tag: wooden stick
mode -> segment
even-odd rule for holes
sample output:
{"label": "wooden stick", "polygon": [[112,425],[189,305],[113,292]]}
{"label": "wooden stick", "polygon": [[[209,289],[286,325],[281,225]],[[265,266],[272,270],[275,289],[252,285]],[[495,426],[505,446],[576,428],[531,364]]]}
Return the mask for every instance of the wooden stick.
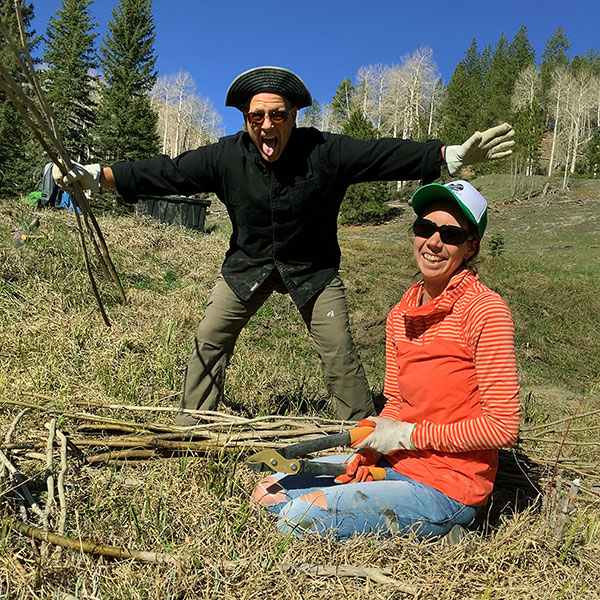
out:
{"label": "wooden stick", "polygon": [[6,519],[5,523],[12,529],[28,537],[56,545],[80,551],[86,553],[111,557],[121,560],[133,560],[148,563],[164,563],[175,564],[175,559],[171,556],[164,553],[143,551],[94,543],[86,541],[74,539],[66,536],[54,534],[12,519]]}
{"label": "wooden stick", "polygon": [[67,461],[67,457],[68,441],[65,435],[57,429],[56,432],[57,437],[60,443],[60,458],[61,466],[58,477],[57,484],[57,490],[59,498],[60,512],[58,527],[58,531],[59,535],[63,535],[65,530],[67,515],[67,507],[66,496],[64,486],[64,481],[68,466]]}
{"label": "wooden stick", "polygon": [[30,492],[27,486],[24,478],[17,470],[4,453],[0,449],[0,458],[11,474],[12,474],[16,484],[16,490],[21,493],[24,499],[29,505],[29,506],[40,518],[42,515],[42,511]]}
{"label": "wooden stick", "polygon": [[[0,65],[0,85],[44,149],[53,163],[58,164],[62,164],[63,160],[59,159],[57,155],[48,143],[39,129],[30,117],[28,111],[32,113],[41,124],[43,129],[48,136],[49,132],[44,123],[43,120],[34,104],[23,94],[19,93],[20,89],[18,85],[10,75]],[[84,256],[84,260],[94,295],[98,304],[104,320],[109,326],[110,324],[103,305],[101,301],[89,262],[87,251],[77,207],[76,205],[74,211],[82,245],[82,249]],[[79,184],[75,184],[74,188],[76,199],[80,201],[83,193]],[[81,193],[77,192],[78,187]]]}
{"label": "wooden stick", "polygon": [[568,515],[574,503],[580,488],[580,479],[574,479],[571,484],[569,491],[563,498],[560,509],[560,512],[557,518],[553,532],[553,538],[556,546],[559,543]]}
{"label": "wooden stick", "polygon": [[[18,49],[7,29],[0,22],[0,31],[19,66],[31,85],[40,104],[41,110],[26,96],[21,87],[3,68],[0,72],[2,87],[46,151],[52,162],[58,165],[64,175],[72,168],[73,164],[68,155],[58,131],[56,117],[41,88],[30,54],[19,4],[16,0],[14,3],[22,48]],[[74,210],[87,269],[94,294],[106,325],[110,324],[99,295],[89,262],[83,229],[77,208],[80,207],[87,230],[105,275],[115,283],[123,302],[126,302],[126,297],[121,283],[107,248],[103,235],[80,185],[76,182],[73,187],[76,203]],[[29,116],[28,110],[38,123],[36,125]],[[25,58],[25,63],[21,56],[21,52]],[[96,242],[96,235],[100,243]]]}
{"label": "wooden stick", "polygon": [[88,463],[92,464],[108,462],[131,459],[150,459],[158,456],[154,450],[141,450],[138,449],[134,450],[123,450],[115,452],[110,452],[89,456],[88,457]]}
{"label": "wooden stick", "polygon": [[[277,422],[285,425],[302,427],[304,423],[310,422],[316,426],[319,424],[335,426],[342,428],[354,425],[357,421],[344,421],[315,416],[277,415],[268,415],[251,418],[242,417],[238,415],[216,411],[188,410],[182,410],[178,407],[112,404],[105,404],[98,401],[71,399],[72,404],[119,410],[158,412],[182,412],[206,420],[214,421],[216,427],[223,422],[230,422],[242,425],[259,424],[263,425],[272,422]],[[24,390],[21,394],[55,403],[58,399],[54,396]],[[198,428],[214,426],[210,423],[203,423],[192,427],[178,427],[177,430],[192,430]],[[12,401],[8,403],[22,405],[17,401]],[[38,405],[28,404],[25,406],[39,407]],[[181,392],[177,392],[171,396],[178,396]],[[4,402],[0,398],[0,403]]]}
{"label": "wooden stick", "polygon": [[590,411],[586,413],[578,414],[560,419],[546,424],[527,427],[522,428],[522,431],[529,433],[536,430],[543,429],[563,423],[570,422],[576,419],[579,419],[598,414],[600,414],[600,409],[595,409],[597,410]]}
{"label": "wooden stick", "polygon": [[524,437],[526,438],[518,438],[522,441],[532,442],[547,443],[561,444],[571,446],[580,446],[584,447],[591,446],[600,446],[600,442],[582,442],[565,440],[549,438],[540,438],[534,437],[530,438]]}
{"label": "wooden stick", "polygon": [[[17,24],[19,31],[21,42],[28,68],[23,69],[33,87],[44,112],[50,116],[49,123],[52,128],[52,132],[55,138],[60,141],[60,136],[57,129],[57,121],[53,110],[47,102],[37,78],[35,68],[28,49],[28,42],[24,27],[20,3],[16,0],[13,2],[17,18]],[[13,53],[19,57],[19,51],[13,47]]]}
{"label": "wooden stick", "polygon": [[566,442],[566,439],[574,419],[578,414],[584,403],[584,398],[582,397],[576,409],[567,422],[566,428],[563,434],[562,440],[558,447],[555,463],[553,471],[552,477],[549,484],[550,489],[552,489],[554,478],[559,467],[559,459],[562,454],[563,449]]}
{"label": "wooden stick", "polygon": [[49,522],[50,512],[54,503],[54,486],[53,463],[53,449],[55,437],[56,425],[56,419],[52,419],[46,426],[49,431],[46,448],[47,453],[46,468],[47,497],[44,509],[42,513],[42,524],[45,530],[49,530]]}
{"label": "wooden stick", "polygon": [[151,423],[139,423],[131,421],[125,421],[83,413],[67,411],[62,411],[54,407],[41,407],[33,403],[1,398],[0,405],[4,404],[20,406],[24,406],[35,409],[39,412],[45,413],[53,413],[66,417],[88,421],[104,423],[110,425],[126,425],[135,427],[139,431],[143,431],[172,432],[181,431],[181,428]]}
{"label": "wooden stick", "polygon": [[10,443],[10,439],[18,423],[26,413],[28,409],[26,408],[19,412],[9,427],[4,437],[4,443],[5,445]]}
{"label": "wooden stick", "polygon": [[279,563],[278,566],[285,570],[298,570],[310,575],[317,577],[355,577],[369,579],[377,583],[394,585],[399,592],[415,596],[420,592],[417,588],[399,581],[391,577],[391,571],[385,568],[371,567],[357,567],[346,565],[328,565],[308,563],[303,563],[296,565],[289,563]]}
{"label": "wooden stick", "polygon": [[[31,408],[46,413],[55,413],[66,417],[111,425],[130,427],[137,431],[147,430],[159,432],[182,433],[195,433],[207,429],[216,429],[237,426],[242,427],[257,424],[265,425],[269,421],[279,422],[286,425],[297,423],[302,426],[307,422],[313,423],[316,427],[315,434],[319,433],[323,434],[340,431],[354,422],[347,422],[315,417],[300,417],[275,415],[245,419],[222,413],[216,413],[212,411],[196,411],[205,418],[222,418],[227,419],[234,417],[234,423],[226,423],[218,422],[203,424],[192,427],[182,427],[120,420],[79,412],[61,411],[53,406],[41,407],[37,404],[25,401],[0,398],[0,405],[5,404]],[[27,392],[22,393],[51,401],[56,400],[51,397]],[[105,407],[105,405],[93,404],[98,407]],[[122,405],[116,405],[119,409]]]}
{"label": "wooden stick", "polygon": [[[77,183],[74,190],[78,203],[84,207],[83,214],[93,244],[98,255],[102,259],[101,264],[108,276],[112,277],[123,302],[127,301],[120,279],[110,257],[109,252],[100,228],[91,210],[81,186]],[[47,101],[38,80],[33,62],[30,55],[19,2],[14,2],[17,15],[17,20],[23,51],[27,61],[29,76],[39,101],[53,130],[56,145],[66,162],[66,166],[71,168],[72,164],[68,156],[57,127],[57,119],[51,106]],[[88,218],[92,223],[101,245],[99,247],[92,229],[89,225]]]}

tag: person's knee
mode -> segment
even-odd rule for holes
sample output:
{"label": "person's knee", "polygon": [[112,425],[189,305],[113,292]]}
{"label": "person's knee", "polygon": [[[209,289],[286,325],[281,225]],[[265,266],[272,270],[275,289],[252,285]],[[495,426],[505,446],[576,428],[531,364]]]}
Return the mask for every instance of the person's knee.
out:
{"label": "person's knee", "polygon": [[260,480],[256,486],[252,499],[254,504],[262,506],[269,506],[282,503],[288,501],[283,488],[274,477],[270,476]]}
{"label": "person's knee", "polygon": [[299,536],[309,531],[324,533],[332,525],[331,520],[331,514],[328,510],[328,503],[327,498],[321,489],[317,489],[312,491],[289,502],[284,506],[280,513],[277,525],[279,531],[284,534],[293,533]]}

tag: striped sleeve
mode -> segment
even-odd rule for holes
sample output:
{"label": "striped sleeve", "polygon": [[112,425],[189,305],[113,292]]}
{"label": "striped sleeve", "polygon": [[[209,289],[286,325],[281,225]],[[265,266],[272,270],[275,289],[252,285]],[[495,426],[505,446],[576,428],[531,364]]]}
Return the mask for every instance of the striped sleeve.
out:
{"label": "striped sleeve", "polygon": [[449,424],[436,424],[426,421],[418,424],[413,436],[415,446],[422,449],[431,448],[437,450],[452,452],[513,446],[517,441],[520,419],[519,387],[514,347],[514,325],[508,306],[497,294],[490,292],[476,297],[466,310],[462,334],[466,342],[472,349],[479,387],[482,413],[479,417]]}

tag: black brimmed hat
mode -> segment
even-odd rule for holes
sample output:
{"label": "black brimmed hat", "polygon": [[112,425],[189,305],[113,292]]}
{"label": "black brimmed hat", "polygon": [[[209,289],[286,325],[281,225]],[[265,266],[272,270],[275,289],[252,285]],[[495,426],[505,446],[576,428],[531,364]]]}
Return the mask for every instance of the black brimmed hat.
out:
{"label": "black brimmed hat", "polygon": [[301,78],[294,73],[284,68],[271,66],[264,66],[251,69],[236,77],[227,90],[225,105],[235,107],[240,109],[247,104],[254,95],[261,93],[273,93],[278,94],[288,99],[298,109],[312,105],[312,99],[310,93]]}

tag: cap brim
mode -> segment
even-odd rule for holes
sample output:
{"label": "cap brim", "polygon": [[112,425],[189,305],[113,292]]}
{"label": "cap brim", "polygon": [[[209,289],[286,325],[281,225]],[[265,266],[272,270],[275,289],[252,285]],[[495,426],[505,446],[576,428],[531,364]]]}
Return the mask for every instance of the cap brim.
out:
{"label": "cap brim", "polygon": [[[471,212],[454,192],[444,185],[436,183],[431,183],[421,187],[412,195],[412,206],[415,213],[419,216],[423,213],[426,207],[438,200],[448,199],[456,202],[459,206],[461,211],[476,228],[481,238],[483,234],[481,230],[482,224],[477,222],[475,218]],[[485,224],[483,226],[485,230]]]}

